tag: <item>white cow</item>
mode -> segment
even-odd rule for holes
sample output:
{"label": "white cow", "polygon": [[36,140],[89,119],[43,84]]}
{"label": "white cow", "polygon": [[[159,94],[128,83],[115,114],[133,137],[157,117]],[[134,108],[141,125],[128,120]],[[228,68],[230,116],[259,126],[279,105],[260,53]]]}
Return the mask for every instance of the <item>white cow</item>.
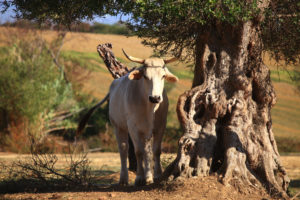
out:
{"label": "white cow", "polygon": [[128,55],[123,51],[126,57],[131,61],[143,64],[143,66],[118,79],[115,79],[110,86],[109,99],[109,118],[115,130],[121,161],[120,184],[124,185],[128,184],[127,154],[128,152],[128,133],[130,136],[134,145],[137,162],[137,175],[135,181],[135,185],[142,185],[154,182],[151,168],[152,158],[152,152],[154,155],[154,180],[158,178],[162,172],[160,163],[161,145],[163,135],[166,125],[166,121],[168,109],[168,99],[164,87],[164,80],[171,82],[179,81],[177,77],[170,73],[165,64],[175,61],[176,59],[165,60],[160,58],[139,59]]}

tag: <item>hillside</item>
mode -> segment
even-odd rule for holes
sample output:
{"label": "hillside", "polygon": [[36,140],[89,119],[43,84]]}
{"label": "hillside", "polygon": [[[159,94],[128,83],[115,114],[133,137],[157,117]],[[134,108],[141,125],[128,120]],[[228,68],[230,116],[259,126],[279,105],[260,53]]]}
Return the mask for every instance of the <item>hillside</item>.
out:
{"label": "hillside", "polygon": [[[87,77],[80,80],[83,86],[83,91],[99,99],[103,98],[107,92],[110,82],[113,80],[99,56],[97,55],[96,48],[98,44],[107,43],[112,43],[115,55],[124,63],[131,67],[136,65],[128,62],[125,58],[121,50],[123,47],[129,55],[130,54],[134,56],[143,58],[151,56],[152,49],[141,44],[141,39],[134,37],[129,37],[117,35],[111,35],[84,33],[68,33],[62,48],[62,56],[67,67],[70,73],[79,77],[86,75]],[[273,124],[273,128],[280,150],[285,152],[296,151],[300,151],[300,93],[297,89],[297,84],[289,79],[289,73],[294,73],[290,67],[287,72],[281,69],[277,70],[277,67],[273,60],[270,60],[268,56],[265,56],[265,63],[271,68],[271,75],[277,96],[277,103],[272,111]],[[168,143],[173,143],[176,145],[180,132],[176,131],[179,127],[177,120],[175,108],[178,96],[191,87],[192,76],[192,70],[186,63],[176,62],[168,68],[179,77],[180,81],[173,85],[167,85],[170,102],[168,124],[169,130],[174,130],[166,133],[168,138],[173,141],[166,141],[164,143],[166,150],[172,150]],[[0,44],[4,45],[5,38],[11,36],[17,29],[8,29],[1,26],[0,37]],[[49,42],[54,37],[56,33],[52,31],[44,31],[38,33]],[[75,60],[77,64],[74,65]]]}
{"label": "hillside", "polygon": [[[270,61],[268,57],[265,57],[265,63],[271,68],[271,75],[277,96],[277,103],[272,111],[273,125],[274,132],[278,142],[278,146],[285,151],[291,151],[295,150],[300,151],[300,93],[295,83],[290,78],[288,72],[292,72],[291,70],[287,71],[280,69],[278,71],[274,61]],[[152,52],[150,48],[143,46],[140,39],[133,37],[129,37],[112,35],[88,34],[70,33],[67,38],[73,38],[64,45],[63,49],[66,51],[78,51],[87,54],[96,54],[94,48],[99,44],[109,42],[113,44],[113,48],[116,55],[121,60],[130,66],[134,66],[135,64],[130,63],[125,59],[121,49],[124,48],[131,55],[144,58],[150,56]],[[170,113],[168,121],[168,126],[177,126],[177,119],[175,111],[175,106],[177,102],[177,97],[187,89],[191,87],[192,73],[191,68],[187,67],[187,63],[180,63],[178,62],[168,67],[181,79],[171,90],[168,95],[170,99]],[[85,82],[84,86],[86,91],[90,92],[98,98],[101,99],[105,94],[108,89],[108,85],[112,79],[106,70],[104,64],[100,64],[100,66],[104,71],[96,70],[98,71],[92,73],[91,78]],[[99,62],[102,62],[99,57]]]}

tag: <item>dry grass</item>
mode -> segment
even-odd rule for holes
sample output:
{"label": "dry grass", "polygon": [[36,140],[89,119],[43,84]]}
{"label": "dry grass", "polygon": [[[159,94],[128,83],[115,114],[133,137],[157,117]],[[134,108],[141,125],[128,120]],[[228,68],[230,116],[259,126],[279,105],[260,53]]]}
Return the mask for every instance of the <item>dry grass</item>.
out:
{"label": "dry grass", "polygon": [[277,103],[272,110],[272,115],[274,131],[277,137],[283,137],[294,138],[294,140],[300,141],[300,96],[299,92],[295,86],[285,83],[273,83],[274,85],[277,96]]}
{"label": "dry grass", "polygon": [[[152,49],[148,48],[141,44],[141,40],[135,37],[129,37],[118,35],[97,34],[89,33],[81,33],[69,32],[66,37],[65,41],[66,41],[64,45],[62,50],[68,51],[71,50],[81,52],[96,52],[96,48],[98,44],[109,43],[113,44],[114,53],[118,57],[125,58],[122,52],[123,47],[129,54],[133,54],[137,57],[141,57],[141,58],[150,56],[152,53]],[[43,31],[42,36],[47,40],[51,40],[56,33],[53,31]]]}
{"label": "dry grass", "polygon": [[[96,48],[98,44],[107,43],[112,43],[114,51],[117,57],[125,58],[122,52],[123,47],[129,54],[133,54],[137,57],[146,57],[152,55],[152,49],[148,48],[141,44],[141,40],[135,37],[129,37],[118,35],[95,34],[91,33],[82,33],[68,32],[65,39],[65,43],[62,50],[68,51],[71,50],[81,52],[96,52]],[[13,34],[17,31],[15,28],[0,27],[0,41]],[[54,31],[39,31],[41,36],[48,41],[52,40],[57,33]],[[4,44],[0,42],[0,46]]]}

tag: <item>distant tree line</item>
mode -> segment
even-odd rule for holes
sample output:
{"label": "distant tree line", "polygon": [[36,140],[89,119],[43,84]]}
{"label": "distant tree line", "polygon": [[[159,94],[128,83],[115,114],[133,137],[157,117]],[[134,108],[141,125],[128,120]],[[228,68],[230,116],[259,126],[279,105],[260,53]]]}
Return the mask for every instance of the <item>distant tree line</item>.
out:
{"label": "distant tree line", "polygon": [[119,23],[112,24],[112,25],[108,24],[104,24],[96,22],[92,24],[84,22],[76,23],[73,24],[68,26],[53,24],[54,23],[48,22],[38,23],[33,21],[21,19],[19,19],[12,22],[5,22],[0,25],[3,26],[15,27],[24,28],[36,29],[35,28],[46,30],[63,30],[67,29],[71,31],[78,32],[84,32],[97,33],[106,34],[127,35],[131,35],[132,33],[126,26],[126,25]]}

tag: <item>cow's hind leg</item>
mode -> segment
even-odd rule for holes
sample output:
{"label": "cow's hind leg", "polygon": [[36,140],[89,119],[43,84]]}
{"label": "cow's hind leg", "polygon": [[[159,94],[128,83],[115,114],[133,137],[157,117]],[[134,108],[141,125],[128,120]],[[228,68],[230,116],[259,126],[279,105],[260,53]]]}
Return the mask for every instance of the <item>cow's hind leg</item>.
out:
{"label": "cow's hind leg", "polygon": [[165,102],[164,103],[157,112],[155,116],[154,126],[153,133],[153,149],[154,169],[154,181],[158,181],[162,173],[160,158],[161,152],[161,145],[163,137],[164,131],[165,133],[167,118],[167,110],[168,106],[167,101],[167,97]]}
{"label": "cow's hind leg", "polygon": [[128,173],[127,162],[128,144],[128,133],[125,132],[119,129],[116,129],[115,131],[117,140],[118,142],[118,146],[120,155],[121,163],[121,168],[119,184],[122,185],[128,185]]}

